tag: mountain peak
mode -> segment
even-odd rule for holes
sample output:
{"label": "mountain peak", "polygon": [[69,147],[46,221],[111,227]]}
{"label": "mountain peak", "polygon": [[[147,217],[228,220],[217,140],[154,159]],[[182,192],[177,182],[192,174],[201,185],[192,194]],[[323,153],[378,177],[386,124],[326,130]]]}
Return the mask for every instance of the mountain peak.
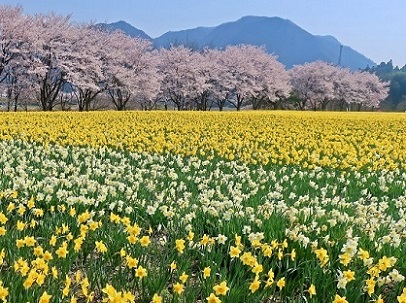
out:
{"label": "mountain peak", "polygon": [[118,21],[110,23],[110,25],[120,26],[124,26],[133,27],[133,26],[125,21],[121,20]]}
{"label": "mountain peak", "polygon": [[288,19],[286,19],[279,17],[275,16],[271,17],[265,16],[258,16],[248,15],[242,17],[236,21],[228,22],[231,23],[243,23],[247,24],[258,23],[268,23],[269,25],[276,26],[298,26]]}
{"label": "mountain peak", "polygon": [[121,20],[111,23],[102,23],[96,24],[96,26],[101,28],[104,30],[114,31],[119,30],[130,36],[134,38],[136,38],[136,37],[148,40],[152,40],[152,38],[143,31],[122,20]]}
{"label": "mountain peak", "polygon": [[317,37],[321,37],[319,38],[324,39],[336,44],[341,45],[341,44],[334,36],[330,35],[321,35],[319,36],[315,36]]}
{"label": "mountain peak", "polygon": [[246,22],[250,22],[267,21],[274,21],[287,22],[291,22],[287,19],[284,19],[280,17],[275,16],[271,17],[267,16],[260,16],[248,15],[242,17],[236,21],[233,22],[237,22],[242,21]]}

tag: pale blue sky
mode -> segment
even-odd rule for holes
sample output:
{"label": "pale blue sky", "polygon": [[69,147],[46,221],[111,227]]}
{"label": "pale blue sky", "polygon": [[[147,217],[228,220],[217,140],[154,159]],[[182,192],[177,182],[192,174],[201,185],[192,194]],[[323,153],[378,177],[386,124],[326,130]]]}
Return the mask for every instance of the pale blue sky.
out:
{"label": "pale blue sky", "polygon": [[234,21],[245,15],[267,16],[278,16],[292,21],[312,34],[325,35],[333,35],[342,43],[349,46],[365,55],[378,63],[392,59],[395,65],[402,66],[406,64],[406,0],[159,0],[27,0],[0,0],[0,4],[21,5],[28,14],[53,11],[60,14],[72,14],[73,19],[79,21],[111,22],[123,20],[144,31],[153,38],[158,36],[168,31],[173,31],[201,26],[215,26],[228,21]]}

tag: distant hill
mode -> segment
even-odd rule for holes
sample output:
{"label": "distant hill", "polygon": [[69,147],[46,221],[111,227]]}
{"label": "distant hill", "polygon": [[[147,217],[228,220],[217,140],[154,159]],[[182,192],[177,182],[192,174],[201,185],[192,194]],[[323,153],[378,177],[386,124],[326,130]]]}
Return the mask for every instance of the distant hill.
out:
{"label": "distant hill", "polygon": [[[178,31],[170,31],[157,38],[153,39],[140,30],[123,21],[102,25],[112,29],[119,29],[133,37],[137,36],[146,39],[152,40],[156,48],[164,47],[165,49],[171,45],[184,45],[192,48],[199,49],[204,47],[224,49],[228,45],[250,44],[260,46],[264,46],[268,53],[276,55],[279,61],[289,68],[299,64],[320,60],[338,64],[341,43],[337,39],[332,36],[321,36],[313,35],[292,22],[288,20],[277,17],[266,17],[246,16],[236,21],[224,23],[214,27],[200,27]],[[369,66],[376,66],[375,62],[348,46],[342,46],[341,66],[350,68],[354,70],[359,69],[363,69]]]}
{"label": "distant hill", "polygon": [[131,37],[135,38],[138,37],[143,39],[152,40],[152,38],[143,31],[139,29],[136,28],[130,24],[124,21],[117,21],[119,22],[109,23],[99,23],[95,25],[95,26],[100,28],[104,30],[114,31],[116,30],[120,30]]}
{"label": "distant hill", "polygon": [[[264,17],[246,16],[236,21],[224,23],[215,27],[203,27],[173,32],[168,32],[153,40],[156,47],[167,47],[172,44],[184,44],[193,47],[201,48],[206,46],[212,48],[224,48],[228,45],[248,44],[264,46],[268,53],[276,55],[281,62],[289,69],[294,65],[320,60],[337,64],[339,56],[341,43],[335,38],[331,36],[319,36],[313,35],[298,26],[291,21],[277,17]],[[342,52],[341,65],[353,69],[363,68],[376,65],[373,61],[348,46],[344,46]]]}

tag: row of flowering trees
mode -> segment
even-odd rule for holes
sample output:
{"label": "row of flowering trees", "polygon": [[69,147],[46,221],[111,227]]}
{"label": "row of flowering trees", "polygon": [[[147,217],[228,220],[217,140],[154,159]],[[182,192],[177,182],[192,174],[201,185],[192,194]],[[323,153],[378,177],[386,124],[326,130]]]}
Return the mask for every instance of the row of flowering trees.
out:
{"label": "row of flowering trees", "polygon": [[230,46],[223,50],[211,50],[195,51],[183,46],[174,46],[169,49],[154,49],[150,41],[130,37],[120,32],[107,32],[88,24],[74,24],[68,16],[49,14],[31,16],[23,14],[21,7],[0,6],[0,81],[8,107],[12,105],[16,108],[28,100],[35,100],[45,112],[56,108],[77,106],[80,111],[96,108],[105,102],[119,110],[131,108],[154,109],[159,104],[166,108],[207,110],[214,107],[221,110],[225,107],[233,107],[239,110],[245,107],[258,108],[295,107],[301,109],[326,109],[333,106],[343,109],[352,104],[365,107],[377,107],[387,94],[386,83],[382,83],[376,75],[365,72],[354,72],[323,62],[315,62],[297,66],[288,71],[274,56],[267,54],[263,48],[249,45]]}

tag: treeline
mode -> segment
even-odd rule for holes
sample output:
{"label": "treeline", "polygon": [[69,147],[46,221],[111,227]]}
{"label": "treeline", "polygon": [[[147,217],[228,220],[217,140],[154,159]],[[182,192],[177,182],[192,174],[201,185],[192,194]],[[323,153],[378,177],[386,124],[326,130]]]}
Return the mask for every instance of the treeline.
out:
{"label": "treeline", "polygon": [[230,46],[222,50],[207,49],[196,51],[183,46],[174,46],[169,49],[154,49],[150,41],[130,37],[120,32],[107,32],[90,24],[75,24],[69,17],[49,14],[31,16],[23,14],[21,7],[0,6],[0,90],[6,110],[28,109],[33,106],[48,112],[55,109],[85,111],[105,108],[150,110],[154,109],[203,110],[232,108],[238,110],[245,108],[258,109],[272,108],[326,110],[356,110],[377,108],[388,95],[388,83],[380,80],[376,75],[365,71],[352,71],[323,62],[314,62],[296,66],[288,71],[275,57],[268,54],[263,48],[249,45]]}
{"label": "treeline", "polygon": [[398,111],[406,111],[406,64],[401,69],[397,66],[393,66],[392,60],[386,62],[388,63],[383,62],[378,65],[364,70],[376,74],[382,81],[389,82],[389,90],[387,98],[381,102],[381,108],[385,110]]}

